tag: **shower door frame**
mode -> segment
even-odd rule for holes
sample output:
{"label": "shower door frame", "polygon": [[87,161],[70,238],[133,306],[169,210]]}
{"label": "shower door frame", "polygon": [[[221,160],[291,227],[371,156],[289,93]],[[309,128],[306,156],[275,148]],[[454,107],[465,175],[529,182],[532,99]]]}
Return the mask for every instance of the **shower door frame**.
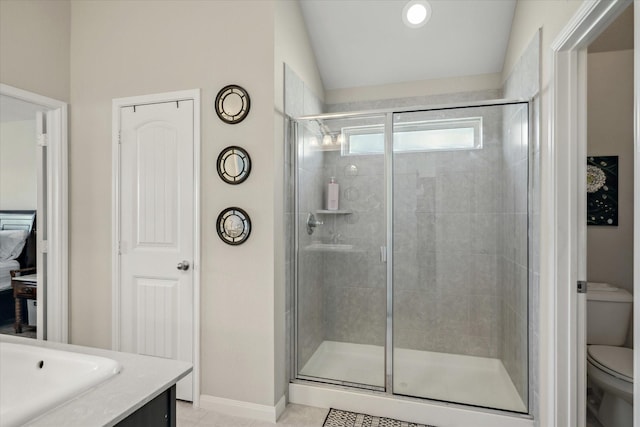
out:
{"label": "shower door frame", "polygon": [[[294,313],[290,332],[291,346],[290,358],[291,362],[289,377],[290,381],[303,381],[323,385],[332,385],[383,393],[387,393],[386,359],[387,355],[387,342],[385,342],[385,383],[384,387],[327,378],[320,378],[299,374],[298,357],[298,293],[299,273],[298,262],[300,229],[299,178],[299,170],[298,166],[299,150],[298,139],[299,135],[298,122],[302,120],[352,118],[350,117],[384,116],[385,122],[385,172],[384,176],[385,184],[385,217],[384,222],[386,226],[389,219],[387,209],[387,171],[386,160],[387,138],[387,121],[389,117],[393,118],[393,113],[386,110],[381,111],[312,115],[293,118],[287,117],[289,124],[288,129],[293,146],[291,153],[293,160],[293,185],[294,201],[293,205],[294,215],[293,252],[294,252],[292,293],[293,301],[292,305]],[[385,285],[387,289],[387,321],[389,321],[388,306],[389,302],[388,287],[389,273],[390,269],[386,268],[387,281]],[[389,251],[387,245],[386,265],[392,265],[389,261]],[[389,240],[389,234],[386,232],[386,245]],[[388,325],[384,334],[388,338]]]}
{"label": "shower door frame", "polygon": [[[294,252],[292,293],[294,314],[291,329],[291,362],[290,383],[311,383],[317,386],[343,386],[355,391],[364,390],[379,393],[386,396],[404,400],[408,399],[463,408],[471,408],[475,411],[484,412],[488,414],[503,414],[528,419],[532,410],[531,376],[531,364],[529,363],[527,386],[528,391],[527,413],[471,405],[463,403],[437,400],[424,397],[395,394],[393,388],[393,290],[393,187],[394,183],[393,168],[393,131],[394,115],[400,113],[414,113],[473,108],[526,104],[528,109],[528,137],[530,142],[532,137],[533,125],[532,117],[534,104],[532,99],[493,99],[489,100],[415,107],[372,110],[340,113],[328,113],[287,118],[290,122],[289,130],[293,146],[291,152],[293,159],[293,185],[294,199],[293,203],[294,215],[293,252]],[[299,170],[298,166],[299,152],[299,131],[298,126],[300,121],[368,117],[377,115],[384,116],[384,174],[385,188],[384,192],[386,237],[386,316],[384,376],[385,380],[384,387],[371,386],[326,378],[320,379],[299,374],[298,357],[298,318],[299,312],[298,299],[299,270],[298,265],[300,222],[301,218],[299,200]],[[531,302],[527,298],[527,325],[531,322],[530,306]],[[530,232],[530,206],[528,206],[527,222],[528,236]],[[527,357],[530,357],[530,336],[527,342]],[[527,241],[527,252],[529,249],[529,235]]]}

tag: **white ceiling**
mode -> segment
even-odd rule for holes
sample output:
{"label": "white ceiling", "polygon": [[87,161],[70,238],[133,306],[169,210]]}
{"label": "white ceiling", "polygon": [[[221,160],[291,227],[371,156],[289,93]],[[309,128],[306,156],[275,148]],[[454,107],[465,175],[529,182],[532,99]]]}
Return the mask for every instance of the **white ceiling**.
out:
{"label": "white ceiling", "polygon": [[430,21],[419,29],[410,29],[404,25],[401,14],[408,0],[300,0],[301,7],[323,82],[326,90],[424,80],[501,72],[502,70],[516,4],[516,0],[430,0],[432,15]]}

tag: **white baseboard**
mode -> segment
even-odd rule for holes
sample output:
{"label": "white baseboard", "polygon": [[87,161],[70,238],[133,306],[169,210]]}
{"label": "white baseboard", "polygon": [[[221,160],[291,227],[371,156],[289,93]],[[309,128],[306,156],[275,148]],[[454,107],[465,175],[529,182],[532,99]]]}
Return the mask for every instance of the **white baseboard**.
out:
{"label": "white baseboard", "polygon": [[228,415],[242,417],[275,423],[280,416],[284,411],[286,407],[286,399],[284,394],[280,399],[276,405],[272,406],[253,403],[205,395],[200,395],[200,407],[204,409],[211,410]]}

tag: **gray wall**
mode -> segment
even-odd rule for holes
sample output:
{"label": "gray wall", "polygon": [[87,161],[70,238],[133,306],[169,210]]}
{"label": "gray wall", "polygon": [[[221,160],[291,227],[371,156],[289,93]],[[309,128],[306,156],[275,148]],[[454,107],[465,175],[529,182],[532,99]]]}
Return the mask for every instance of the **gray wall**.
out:
{"label": "gray wall", "polygon": [[[70,0],[53,1],[47,0],[34,0],[30,1],[0,1],[0,8],[0,79],[2,83],[66,102],[70,100],[70,80],[71,4]],[[46,72],[43,71],[43,64],[46,64]]]}

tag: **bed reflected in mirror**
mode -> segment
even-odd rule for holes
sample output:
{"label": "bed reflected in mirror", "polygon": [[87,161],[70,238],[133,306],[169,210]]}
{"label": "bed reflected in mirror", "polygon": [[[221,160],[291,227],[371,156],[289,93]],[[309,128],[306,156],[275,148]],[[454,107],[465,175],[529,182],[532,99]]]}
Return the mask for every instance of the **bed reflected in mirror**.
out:
{"label": "bed reflected in mirror", "polygon": [[37,270],[36,229],[35,225],[36,211],[32,210],[9,211],[0,211],[0,333],[32,338],[37,338]]}

